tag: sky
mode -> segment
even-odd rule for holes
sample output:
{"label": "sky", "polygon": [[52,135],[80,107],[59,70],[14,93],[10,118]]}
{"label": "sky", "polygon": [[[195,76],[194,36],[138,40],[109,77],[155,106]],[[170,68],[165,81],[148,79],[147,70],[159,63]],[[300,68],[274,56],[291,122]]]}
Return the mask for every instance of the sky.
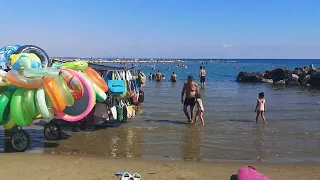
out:
{"label": "sky", "polygon": [[12,1],[0,0],[1,4],[0,17],[0,47],[12,44],[18,44],[23,45],[30,44],[39,46],[43,49],[52,57],[62,56],[85,57],[169,58],[320,58],[320,0],[270,0],[266,1],[258,0],[198,0],[194,1],[184,0],[100,0],[56,0],[52,1],[34,0],[25,1],[18,0]]}

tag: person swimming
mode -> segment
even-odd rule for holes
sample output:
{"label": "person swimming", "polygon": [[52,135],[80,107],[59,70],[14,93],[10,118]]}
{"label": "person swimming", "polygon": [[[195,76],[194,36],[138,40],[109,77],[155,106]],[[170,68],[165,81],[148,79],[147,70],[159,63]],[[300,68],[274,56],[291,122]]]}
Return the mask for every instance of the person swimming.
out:
{"label": "person swimming", "polygon": [[171,76],[171,82],[177,82],[177,76],[174,71]]}
{"label": "person swimming", "polygon": [[156,74],[156,79],[159,83],[162,79],[162,75],[158,69],[158,72]]}

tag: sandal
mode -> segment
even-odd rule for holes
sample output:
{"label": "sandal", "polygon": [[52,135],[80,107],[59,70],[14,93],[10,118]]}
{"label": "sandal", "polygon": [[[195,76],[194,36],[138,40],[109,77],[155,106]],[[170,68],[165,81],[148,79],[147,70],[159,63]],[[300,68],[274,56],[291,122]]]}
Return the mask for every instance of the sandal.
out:
{"label": "sandal", "polygon": [[123,176],[119,179],[122,180],[134,180],[133,176],[129,173],[127,172],[125,172],[121,175]]}
{"label": "sandal", "polygon": [[133,175],[133,179],[136,180],[140,180],[141,179],[141,175],[137,173],[134,173]]}

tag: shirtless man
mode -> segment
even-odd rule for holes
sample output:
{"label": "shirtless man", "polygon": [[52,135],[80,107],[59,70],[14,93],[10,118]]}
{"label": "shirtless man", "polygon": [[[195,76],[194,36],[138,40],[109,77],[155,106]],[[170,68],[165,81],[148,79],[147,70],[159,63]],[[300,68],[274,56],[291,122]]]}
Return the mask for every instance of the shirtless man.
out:
{"label": "shirtless man", "polygon": [[156,74],[156,79],[159,83],[162,79],[162,75],[159,70]]}
{"label": "shirtless man", "polygon": [[[193,81],[193,77],[192,76],[188,76],[188,81],[184,83],[184,84],[181,95],[181,103],[185,104],[184,105],[183,110],[188,120],[187,123],[190,124],[194,116],[194,107],[196,102],[195,95],[197,93],[199,93],[198,85]],[[190,107],[190,117],[187,108],[189,105]],[[185,99],[183,101],[184,95],[186,93]]]}
{"label": "shirtless man", "polygon": [[206,73],[205,69],[201,66],[200,67],[200,71],[199,76],[200,78],[201,88],[204,88],[205,84],[205,79]]}
{"label": "shirtless man", "polygon": [[171,82],[177,82],[177,76],[174,71],[171,77]]}

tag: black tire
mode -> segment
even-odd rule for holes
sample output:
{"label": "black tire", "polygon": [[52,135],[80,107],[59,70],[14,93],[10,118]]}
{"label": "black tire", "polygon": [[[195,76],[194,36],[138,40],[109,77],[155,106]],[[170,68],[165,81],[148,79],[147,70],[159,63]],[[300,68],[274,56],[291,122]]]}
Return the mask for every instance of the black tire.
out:
{"label": "black tire", "polygon": [[24,152],[29,148],[31,141],[30,136],[26,131],[22,130],[18,130],[18,131],[12,134],[11,139],[11,143],[12,147],[15,152]]}
{"label": "black tire", "polygon": [[24,45],[17,49],[18,50],[14,53],[16,54],[23,53],[33,53],[37,55],[40,59],[41,60],[42,68],[51,67],[52,64],[50,60],[48,55],[47,54],[44,50],[37,46],[31,45]]}
{"label": "black tire", "polygon": [[61,134],[62,134],[61,128],[59,124],[52,122],[47,123],[44,127],[44,135],[47,140],[59,140],[61,138]]}

